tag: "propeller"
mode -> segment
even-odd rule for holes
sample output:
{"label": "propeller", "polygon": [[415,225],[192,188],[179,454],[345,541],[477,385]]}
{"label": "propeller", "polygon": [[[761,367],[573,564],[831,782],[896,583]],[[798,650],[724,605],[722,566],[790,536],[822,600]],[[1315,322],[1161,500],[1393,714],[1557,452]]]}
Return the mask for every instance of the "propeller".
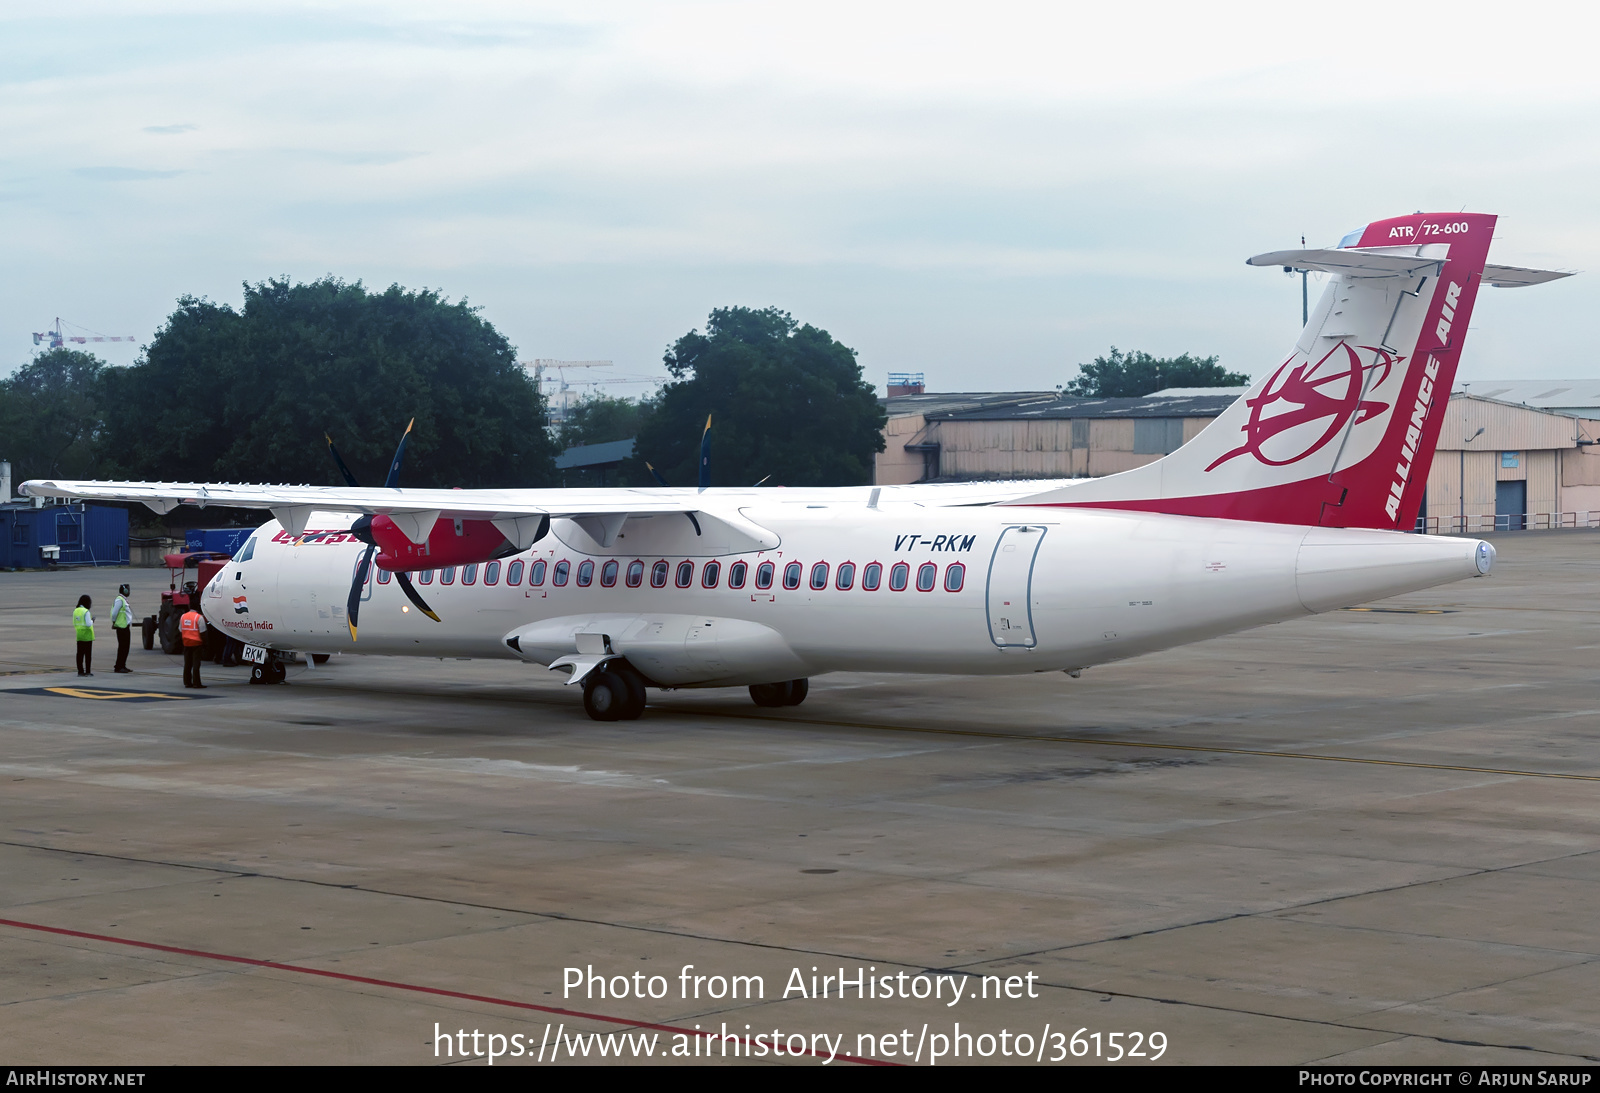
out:
{"label": "propeller", "polygon": [[[350,534],[359,541],[366,544],[366,549],[356,569],[347,601],[347,623],[353,641],[357,639],[357,622],[362,589],[366,582],[377,545],[371,530],[373,518],[370,514],[357,519],[350,528]],[[441,619],[420,596],[405,571],[396,571],[395,576],[404,594],[426,616],[437,622]],[[404,454],[414,423],[414,417],[407,427],[398,445],[390,466],[385,484],[385,488],[397,488]],[[338,453],[330,436],[324,433],[329,450],[348,485],[353,488],[359,488],[359,484]]]}
{"label": "propeller", "polygon": [[325,433],[325,438],[330,454],[337,465],[347,485],[352,488],[359,488],[359,484],[339,454],[329,434]]}
{"label": "propeller", "polygon": [[709,458],[710,452],[710,439],[709,432],[713,417],[708,413],[707,421],[702,435],[698,482],[698,487],[700,491],[706,490],[710,484]]}

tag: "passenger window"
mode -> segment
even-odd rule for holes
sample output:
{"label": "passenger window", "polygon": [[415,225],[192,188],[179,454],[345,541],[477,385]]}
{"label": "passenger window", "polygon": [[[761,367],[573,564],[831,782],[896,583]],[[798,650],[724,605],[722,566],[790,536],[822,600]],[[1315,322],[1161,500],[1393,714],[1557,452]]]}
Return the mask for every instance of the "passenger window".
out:
{"label": "passenger window", "polygon": [[894,591],[901,591],[906,589],[909,577],[909,567],[907,563],[897,563],[891,568],[889,586]]}
{"label": "passenger window", "polygon": [[577,575],[577,584],[581,587],[587,587],[592,584],[594,569],[594,563],[590,560],[585,560],[578,566]]}
{"label": "passenger window", "polygon": [[763,562],[758,565],[755,582],[757,588],[763,590],[772,588],[775,569],[774,562]]}
{"label": "passenger window", "polygon": [[552,578],[552,584],[559,587],[568,584],[571,566],[568,560],[563,559],[557,562],[553,569]]}
{"label": "passenger window", "polygon": [[737,561],[730,567],[729,578],[729,588],[739,589],[744,586],[748,570],[747,564],[742,561]]}
{"label": "passenger window", "polygon": [[694,563],[685,560],[678,565],[676,573],[676,585],[680,588],[689,588],[693,581]]}
{"label": "passenger window", "polygon": [[705,564],[702,570],[702,587],[709,589],[717,587],[720,574],[720,563],[712,561]]}
{"label": "passenger window", "polygon": [[434,570],[425,570],[419,575],[418,583],[425,585],[432,585],[434,577]]}
{"label": "passenger window", "polygon": [[841,590],[848,590],[852,588],[855,574],[855,565],[849,561],[838,566],[836,581],[836,587]]}
{"label": "passenger window", "polygon": [[798,561],[786,564],[783,580],[784,589],[794,590],[800,586],[802,566]]}
{"label": "passenger window", "polygon": [[643,561],[635,560],[629,564],[626,575],[626,586],[632,588],[640,587],[643,579],[644,567]]}
{"label": "passenger window", "polygon": [[601,583],[603,587],[612,587],[616,584],[619,566],[618,561],[612,560],[605,563],[601,572]]}
{"label": "passenger window", "polygon": [[472,585],[476,583],[478,565],[475,563],[464,567],[462,571],[462,578],[461,583],[464,585]]}
{"label": "passenger window", "polygon": [[529,573],[529,582],[530,586],[542,586],[546,577],[547,567],[546,561],[542,560],[538,560],[531,565]]}
{"label": "passenger window", "polygon": [[947,592],[960,592],[964,584],[964,565],[960,563],[953,563],[947,567],[945,575],[944,586]]}
{"label": "passenger window", "polygon": [[506,581],[509,586],[515,586],[520,584],[525,567],[524,562],[520,560],[515,560],[508,566]]}
{"label": "passenger window", "polygon": [[485,566],[484,575],[484,584],[487,586],[492,586],[497,584],[502,564],[498,561],[491,561]]}
{"label": "passenger window", "polygon": [[814,590],[821,590],[826,589],[828,583],[829,567],[827,563],[820,562],[813,565],[810,575],[810,587]]}
{"label": "passenger window", "polygon": [[881,564],[875,562],[863,567],[862,586],[865,591],[877,591],[881,584],[882,568]]}
{"label": "passenger window", "polygon": [[652,568],[651,581],[652,587],[659,588],[665,587],[668,578],[669,564],[663,560],[654,564]]}
{"label": "passenger window", "polygon": [[917,584],[918,591],[932,591],[937,582],[937,565],[931,562],[921,564],[918,571]]}
{"label": "passenger window", "polygon": [[387,570],[379,569],[377,577],[379,584],[388,584],[391,580],[391,573]]}
{"label": "passenger window", "polygon": [[440,583],[443,585],[450,585],[455,583],[456,567],[452,566],[446,567],[440,571]]}

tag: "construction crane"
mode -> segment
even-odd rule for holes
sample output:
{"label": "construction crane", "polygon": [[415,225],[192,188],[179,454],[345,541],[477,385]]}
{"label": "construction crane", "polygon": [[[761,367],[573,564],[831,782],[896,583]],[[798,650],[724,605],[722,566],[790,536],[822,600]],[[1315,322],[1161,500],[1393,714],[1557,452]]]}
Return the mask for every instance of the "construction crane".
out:
{"label": "construction crane", "polygon": [[[48,349],[62,349],[67,342],[79,344],[106,342],[136,342],[135,336],[107,336],[69,322],[65,323],[57,316],[53,329],[42,332],[33,332],[32,336],[34,345],[44,344],[48,340]],[[83,334],[63,335],[63,325],[85,332]]]}
{"label": "construction crane", "polygon": [[568,391],[570,387],[564,376],[564,371],[568,369],[591,368],[610,368],[614,363],[609,360],[572,361],[551,359],[536,359],[530,363],[522,361],[523,367],[528,368],[532,371],[536,385],[542,393],[542,385],[546,371],[556,371],[558,385],[556,391],[561,397],[559,411],[552,407],[551,424],[556,424],[565,420],[568,408]]}

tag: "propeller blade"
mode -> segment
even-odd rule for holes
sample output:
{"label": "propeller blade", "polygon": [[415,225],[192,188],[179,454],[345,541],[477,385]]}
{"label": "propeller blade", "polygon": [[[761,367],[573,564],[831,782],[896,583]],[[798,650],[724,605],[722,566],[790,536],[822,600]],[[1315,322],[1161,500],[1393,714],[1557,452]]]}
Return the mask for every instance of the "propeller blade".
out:
{"label": "propeller blade", "polygon": [[368,578],[371,560],[376,550],[376,545],[368,545],[356,571],[347,602],[347,622],[353,642],[357,637],[357,619],[362,590]]}
{"label": "propeller blade", "polygon": [[421,611],[436,622],[441,621],[439,617],[422,599],[409,578],[408,574],[403,571],[396,571],[395,576],[407,598]]}
{"label": "propeller blade", "polygon": [[391,464],[385,484],[386,488],[397,488],[399,483],[399,475],[407,443],[414,424],[414,417],[407,427],[397,448]]}
{"label": "propeller blade", "polygon": [[337,451],[329,434],[325,433],[325,438],[330,454],[337,465],[347,485],[352,488],[359,488],[359,484]]}
{"label": "propeller blade", "polygon": [[698,488],[703,491],[710,486],[709,458],[710,444],[709,431],[711,427],[712,418],[709,413],[702,437],[699,470],[699,479]]}
{"label": "propeller blade", "polygon": [[646,466],[659,485],[670,488],[669,484],[659,472],[647,461]]}

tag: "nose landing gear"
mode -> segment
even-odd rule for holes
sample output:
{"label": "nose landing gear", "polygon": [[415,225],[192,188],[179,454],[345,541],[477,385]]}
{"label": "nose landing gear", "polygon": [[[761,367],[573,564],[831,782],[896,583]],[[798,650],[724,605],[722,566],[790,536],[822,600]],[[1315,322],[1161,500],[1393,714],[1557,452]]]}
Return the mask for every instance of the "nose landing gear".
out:
{"label": "nose landing gear", "polygon": [[249,682],[253,684],[278,684],[284,682],[286,675],[286,671],[283,661],[278,658],[275,651],[269,650],[267,654],[267,660],[265,664],[257,664],[252,666]]}
{"label": "nose landing gear", "polygon": [[757,706],[768,708],[787,706],[796,706],[802,703],[808,694],[809,686],[808,679],[803,678],[782,682],[753,685],[749,687],[751,698]]}

